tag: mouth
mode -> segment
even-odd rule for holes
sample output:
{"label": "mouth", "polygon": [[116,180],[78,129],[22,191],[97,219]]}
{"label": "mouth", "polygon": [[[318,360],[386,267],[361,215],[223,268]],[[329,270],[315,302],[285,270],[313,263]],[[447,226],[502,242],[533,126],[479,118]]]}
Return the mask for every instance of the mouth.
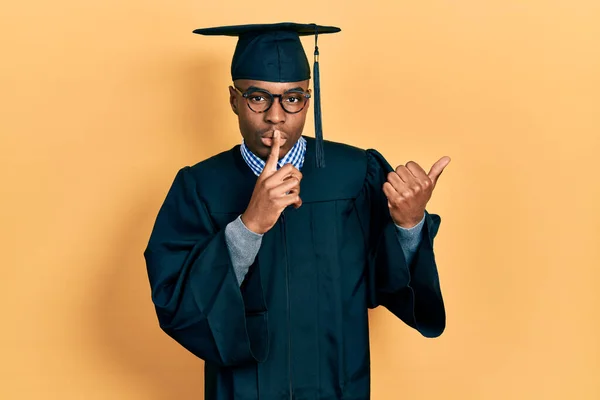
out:
{"label": "mouth", "polygon": [[[261,141],[265,146],[270,147],[273,145],[273,138],[271,137],[265,137],[261,138]],[[280,147],[281,147],[285,144],[286,140],[287,139],[281,138],[280,139]]]}
{"label": "mouth", "polygon": [[[261,136],[261,141],[265,146],[270,147],[273,145],[273,139],[274,131],[268,131],[268,132],[262,135]],[[285,143],[287,139],[283,136],[281,130],[280,133],[280,147],[282,147]]]}

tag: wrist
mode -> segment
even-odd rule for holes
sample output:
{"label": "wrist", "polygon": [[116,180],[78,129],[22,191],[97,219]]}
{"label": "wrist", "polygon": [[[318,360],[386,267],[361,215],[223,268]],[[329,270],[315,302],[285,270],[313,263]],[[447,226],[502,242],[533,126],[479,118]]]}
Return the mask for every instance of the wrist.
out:
{"label": "wrist", "polygon": [[402,228],[406,229],[410,229],[414,227],[419,223],[397,223],[395,222],[396,225]]}
{"label": "wrist", "polygon": [[424,213],[421,217],[421,218],[413,220],[407,221],[405,220],[401,221],[397,221],[392,218],[393,222],[398,226],[405,229],[411,229],[419,225],[424,218]]}
{"label": "wrist", "polygon": [[253,222],[250,217],[249,219],[245,213],[243,213],[240,218],[245,227],[250,231],[256,234],[257,234],[261,235],[265,233],[259,228],[257,224],[253,223]]}

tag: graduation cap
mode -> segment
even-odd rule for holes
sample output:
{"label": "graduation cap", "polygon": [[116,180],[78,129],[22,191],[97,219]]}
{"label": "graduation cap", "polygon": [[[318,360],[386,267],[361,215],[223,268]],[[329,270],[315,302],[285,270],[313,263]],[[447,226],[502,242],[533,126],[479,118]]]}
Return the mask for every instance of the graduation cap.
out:
{"label": "graduation cap", "polygon": [[316,165],[318,169],[324,167],[323,137],[322,130],[320,95],[319,53],[317,42],[319,34],[323,34],[341,32],[340,28],[328,26],[322,26],[314,24],[301,24],[285,22],[286,23],[239,25],[197,29],[192,32],[204,35],[215,35],[234,36],[238,37],[237,45],[233,56],[231,68],[232,80],[241,79],[248,79],[275,82],[293,82],[311,79],[310,66],[300,40],[300,36],[315,35],[314,66],[314,105],[316,149]]}

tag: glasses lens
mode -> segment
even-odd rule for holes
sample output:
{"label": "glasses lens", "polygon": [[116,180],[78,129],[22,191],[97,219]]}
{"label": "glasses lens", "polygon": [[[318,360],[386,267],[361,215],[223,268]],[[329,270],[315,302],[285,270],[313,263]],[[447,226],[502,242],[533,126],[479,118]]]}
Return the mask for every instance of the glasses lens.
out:
{"label": "glasses lens", "polygon": [[306,104],[307,100],[302,92],[288,92],[283,95],[281,102],[283,108],[290,113],[294,113],[298,112],[302,110]]}
{"label": "glasses lens", "polygon": [[[266,91],[257,90],[245,95],[248,105],[253,112],[264,112],[271,107],[274,97]],[[281,98],[281,104],[285,111],[289,113],[296,113],[300,111],[305,107],[307,100],[305,93],[298,91],[292,91],[283,94]]]}
{"label": "glasses lens", "polygon": [[248,94],[246,98],[249,106],[253,111],[258,112],[263,112],[269,108],[272,102],[272,97],[268,93],[257,91]]}

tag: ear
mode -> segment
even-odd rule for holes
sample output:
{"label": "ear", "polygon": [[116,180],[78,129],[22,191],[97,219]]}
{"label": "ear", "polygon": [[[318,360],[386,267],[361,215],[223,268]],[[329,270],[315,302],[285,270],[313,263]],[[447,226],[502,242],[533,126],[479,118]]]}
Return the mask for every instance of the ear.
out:
{"label": "ear", "polygon": [[230,105],[234,114],[238,115],[238,102],[237,93],[233,87],[229,85],[229,97]]}

